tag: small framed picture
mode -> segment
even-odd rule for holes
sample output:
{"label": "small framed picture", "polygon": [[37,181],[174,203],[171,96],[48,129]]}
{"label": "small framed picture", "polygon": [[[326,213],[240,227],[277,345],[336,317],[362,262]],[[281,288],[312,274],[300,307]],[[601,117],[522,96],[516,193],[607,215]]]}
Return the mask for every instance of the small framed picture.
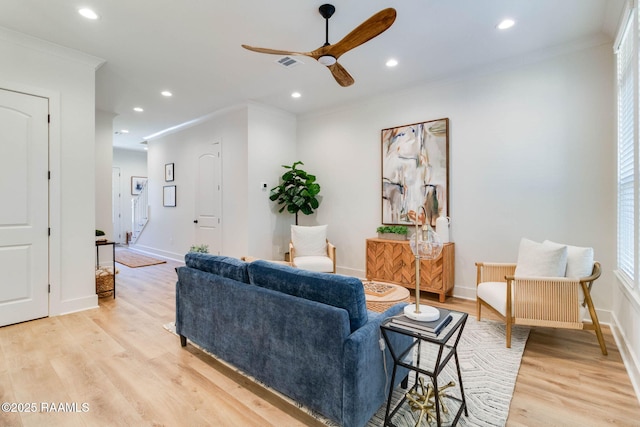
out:
{"label": "small framed picture", "polygon": [[164,186],[163,189],[163,206],[166,207],[176,207],[176,188],[175,184],[170,186]]}
{"label": "small framed picture", "polygon": [[143,177],[133,176],[131,178],[131,194],[133,195],[137,195],[141,193],[143,189],[147,182],[147,177]]}
{"label": "small framed picture", "polygon": [[174,163],[167,163],[169,164],[165,164],[165,182],[170,182],[174,181]]}

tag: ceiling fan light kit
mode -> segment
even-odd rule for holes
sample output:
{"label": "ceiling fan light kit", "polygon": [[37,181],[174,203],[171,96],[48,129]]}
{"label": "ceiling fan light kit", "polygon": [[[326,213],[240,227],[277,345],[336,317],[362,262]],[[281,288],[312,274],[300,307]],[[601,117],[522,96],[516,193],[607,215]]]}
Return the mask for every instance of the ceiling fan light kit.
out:
{"label": "ceiling fan light kit", "polygon": [[324,4],[319,7],[319,13],[326,21],[326,40],[324,45],[313,51],[307,52],[297,52],[256,47],[245,45],[241,45],[245,49],[260,53],[280,55],[299,55],[311,57],[328,68],[337,82],[344,87],[351,86],[354,82],[354,78],[337,61],[341,55],[361,45],[377,36],[388,29],[394,22],[396,18],[396,13],[395,9],[391,8],[384,9],[370,17],[339,41],[333,45],[329,43],[329,18],[335,13],[335,7],[330,4]]}
{"label": "ceiling fan light kit", "polygon": [[334,65],[337,61],[336,58],[330,55],[325,55],[318,58],[318,62],[323,65],[328,66]]}

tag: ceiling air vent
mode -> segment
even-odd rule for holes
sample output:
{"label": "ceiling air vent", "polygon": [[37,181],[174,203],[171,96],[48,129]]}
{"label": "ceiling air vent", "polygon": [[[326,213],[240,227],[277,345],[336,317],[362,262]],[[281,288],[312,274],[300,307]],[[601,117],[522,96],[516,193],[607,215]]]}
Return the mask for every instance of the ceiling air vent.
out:
{"label": "ceiling air vent", "polygon": [[277,63],[285,68],[292,68],[298,65],[304,63],[289,56],[284,56],[276,61]]}

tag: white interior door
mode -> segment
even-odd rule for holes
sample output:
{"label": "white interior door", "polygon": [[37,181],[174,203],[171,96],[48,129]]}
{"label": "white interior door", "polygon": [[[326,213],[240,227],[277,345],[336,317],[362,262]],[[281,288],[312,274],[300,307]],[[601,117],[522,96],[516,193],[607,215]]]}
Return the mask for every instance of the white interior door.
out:
{"label": "white interior door", "polygon": [[48,316],[48,140],[48,99],[0,89],[0,272],[0,326],[11,324]]}
{"label": "white interior door", "polygon": [[222,249],[221,234],[221,183],[221,142],[214,142],[214,143],[203,145],[198,154],[197,164],[196,203],[195,209],[196,217],[194,221],[196,228],[196,241],[193,243],[197,245],[206,244],[209,248],[209,253],[214,254],[220,254]]}

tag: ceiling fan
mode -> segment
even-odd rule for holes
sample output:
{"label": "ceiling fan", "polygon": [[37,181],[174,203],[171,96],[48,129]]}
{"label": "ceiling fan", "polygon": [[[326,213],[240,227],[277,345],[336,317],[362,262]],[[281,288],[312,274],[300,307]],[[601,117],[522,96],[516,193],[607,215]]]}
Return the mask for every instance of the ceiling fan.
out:
{"label": "ceiling fan", "polygon": [[388,29],[394,23],[396,16],[396,10],[392,8],[388,8],[376,13],[353,30],[342,39],[333,45],[329,43],[329,20],[335,11],[335,7],[330,4],[325,4],[319,7],[319,12],[326,21],[326,41],[324,45],[310,52],[297,52],[264,48],[254,47],[242,44],[242,48],[261,53],[280,55],[298,55],[307,56],[313,58],[329,69],[337,82],[344,87],[351,86],[354,82],[354,78],[337,61],[340,56],[372,39]]}

